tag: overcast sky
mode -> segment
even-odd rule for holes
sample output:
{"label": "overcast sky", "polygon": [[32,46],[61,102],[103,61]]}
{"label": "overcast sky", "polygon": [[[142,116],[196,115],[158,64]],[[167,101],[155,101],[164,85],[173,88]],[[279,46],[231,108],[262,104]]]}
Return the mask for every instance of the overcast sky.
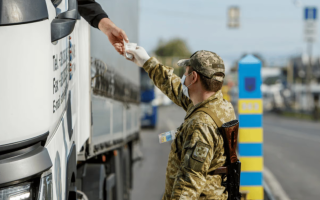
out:
{"label": "overcast sky", "polygon": [[[303,10],[305,6],[314,6],[320,8],[320,0],[306,0],[302,1],[284,0],[181,0],[140,0],[140,35],[139,44],[149,52],[155,49],[160,38],[167,40],[171,38],[177,37],[185,39],[192,51],[203,49],[213,51],[217,53],[228,63],[238,58],[245,52],[249,53],[256,52],[260,53],[267,59],[284,59],[290,56],[300,54],[304,52],[306,48],[303,32],[304,25],[303,16]],[[240,29],[229,29],[227,26],[227,11],[230,6],[238,6],[240,9]],[[319,39],[314,45],[314,54],[318,55],[320,52]]]}

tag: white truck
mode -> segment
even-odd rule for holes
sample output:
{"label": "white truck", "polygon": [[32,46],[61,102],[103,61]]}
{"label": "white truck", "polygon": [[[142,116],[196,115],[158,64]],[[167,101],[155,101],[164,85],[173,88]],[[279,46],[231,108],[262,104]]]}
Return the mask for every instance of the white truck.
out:
{"label": "white truck", "polygon": [[[139,100],[140,96],[140,77],[138,68],[118,54],[110,44],[107,37],[100,31],[91,27],[78,13],[76,0],[0,0],[0,166],[0,200],[72,200],[79,199],[102,200],[120,200],[129,199],[132,179],[133,148],[139,140],[140,122]],[[97,0],[117,25],[125,30],[131,41],[138,42],[138,26],[139,0]]]}

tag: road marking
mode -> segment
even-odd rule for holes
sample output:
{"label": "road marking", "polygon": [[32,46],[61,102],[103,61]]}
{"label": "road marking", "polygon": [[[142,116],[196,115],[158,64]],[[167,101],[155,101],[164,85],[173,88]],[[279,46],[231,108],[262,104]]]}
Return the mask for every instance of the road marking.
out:
{"label": "road marking", "polygon": [[264,178],[270,189],[272,193],[275,197],[277,199],[286,200],[290,200],[290,199],[280,184],[270,170],[265,166],[264,165],[264,169],[263,174]]}
{"label": "road marking", "polygon": [[272,129],[277,133],[289,136],[291,136],[302,139],[306,139],[308,140],[320,142],[320,137],[318,136],[311,135],[307,134],[301,135],[301,132],[299,132],[294,130],[278,127],[274,127],[274,126],[272,127],[265,127],[265,132],[267,133],[269,129]]}

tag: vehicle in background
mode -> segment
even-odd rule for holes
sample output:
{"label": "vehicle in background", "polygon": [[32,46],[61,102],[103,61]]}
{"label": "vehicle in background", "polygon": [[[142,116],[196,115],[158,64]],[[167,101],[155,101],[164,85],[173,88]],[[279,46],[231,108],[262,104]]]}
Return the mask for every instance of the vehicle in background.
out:
{"label": "vehicle in background", "polygon": [[149,77],[147,73],[142,67],[140,70],[140,78],[141,82],[140,89],[141,97],[140,101],[141,101],[140,105],[141,111],[141,126],[144,127],[148,127],[155,128],[157,123],[157,110],[158,105],[155,101],[155,87],[152,81]]}
{"label": "vehicle in background", "polygon": [[[93,200],[129,200],[132,186],[134,151],[139,140],[140,122],[140,110],[139,106],[140,92],[139,68],[119,55],[102,32],[90,26],[78,13],[76,0],[12,0],[1,1],[0,24],[1,35],[0,40],[0,91],[1,95],[0,116],[0,200],[20,199],[33,200],[68,200],[85,199],[84,195]],[[138,41],[138,22],[139,0],[125,1],[97,0],[113,19],[117,25],[125,30],[131,41]]]}
{"label": "vehicle in background", "polygon": [[320,99],[320,85],[316,84],[311,84],[310,86],[310,90],[312,97],[309,101],[308,98],[307,88],[305,84],[294,84],[289,88],[291,89],[290,92],[292,94],[293,98],[292,98],[294,103],[293,104],[292,109],[298,111],[304,111],[308,113],[313,112],[315,107],[319,108],[320,106],[319,97]]}
{"label": "vehicle in background", "polygon": [[285,102],[283,95],[283,91],[285,87],[284,80],[282,76],[281,71],[279,68],[262,68],[261,74],[262,76],[262,84],[261,88],[263,96],[263,105],[264,111],[279,111],[284,109],[285,107]]}

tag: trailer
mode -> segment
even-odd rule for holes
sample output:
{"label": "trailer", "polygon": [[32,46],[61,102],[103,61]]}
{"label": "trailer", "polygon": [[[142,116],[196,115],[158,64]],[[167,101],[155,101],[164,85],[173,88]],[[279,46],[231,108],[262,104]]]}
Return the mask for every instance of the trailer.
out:
{"label": "trailer", "polygon": [[[0,0],[0,137],[0,200],[73,200],[77,199],[104,200],[122,200],[129,199],[132,186],[133,168],[133,161],[138,159],[133,154],[140,140],[139,134],[140,130],[140,73],[139,68],[119,55],[102,32],[90,26],[77,12],[77,0]],[[131,41],[138,42],[138,26],[139,0],[125,0],[119,1],[97,0],[117,25],[125,31]]]}

